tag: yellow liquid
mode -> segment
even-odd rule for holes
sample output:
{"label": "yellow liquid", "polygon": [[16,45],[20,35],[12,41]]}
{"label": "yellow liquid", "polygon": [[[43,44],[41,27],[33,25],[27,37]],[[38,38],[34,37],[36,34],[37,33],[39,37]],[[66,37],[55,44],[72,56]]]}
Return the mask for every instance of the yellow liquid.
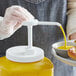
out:
{"label": "yellow liquid", "polygon": [[60,26],[60,28],[63,34],[65,43],[64,46],[57,47],[59,48],[57,49],[68,50],[72,47],[74,46],[67,46],[66,36],[64,30],[62,26]]}
{"label": "yellow liquid", "polygon": [[63,34],[65,43],[64,47],[66,50],[67,45],[66,36],[64,30],[62,26],[60,26],[60,28]]}
{"label": "yellow liquid", "polygon": [[0,76],[55,76],[53,75],[54,71],[54,68],[52,63],[48,58],[44,57],[45,58],[41,60],[41,61],[29,63],[22,63],[14,62],[9,60],[4,56],[5,57],[0,57]]}
{"label": "yellow liquid", "polygon": [[59,48],[57,49],[68,50],[72,47],[74,46],[66,46],[66,49],[65,46],[59,46],[61,47],[57,47]]}

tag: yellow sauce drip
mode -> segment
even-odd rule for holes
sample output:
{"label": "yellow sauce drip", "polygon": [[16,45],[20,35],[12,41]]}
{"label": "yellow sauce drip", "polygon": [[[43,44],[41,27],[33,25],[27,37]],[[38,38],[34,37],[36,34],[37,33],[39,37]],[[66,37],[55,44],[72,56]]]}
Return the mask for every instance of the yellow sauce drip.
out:
{"label": "yellow sauce drip", "polygon": [[63,34],[65,43],[64,46],[57,47],[59,48],[57,49],[68,50],[72,47],[74,46],[67,46],[66,36],[64,30],[62,26],[60,26],[60,28]]}

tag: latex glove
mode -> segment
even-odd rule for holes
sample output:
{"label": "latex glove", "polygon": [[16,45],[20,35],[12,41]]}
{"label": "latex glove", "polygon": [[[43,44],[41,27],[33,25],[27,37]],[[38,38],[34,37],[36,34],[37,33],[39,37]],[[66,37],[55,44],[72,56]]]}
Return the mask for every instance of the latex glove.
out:
{"label": "latex glove", "polygon": [[8,8],[7,7],[4,18],[0,26],[0,39],[4,39],[9,37],[17,30],[22,26],[22,22],[25,21],[26,21],[34,19],[33,15],[30,14],[32,13],[30,13],[24,8],[20,6],[12,6]]}

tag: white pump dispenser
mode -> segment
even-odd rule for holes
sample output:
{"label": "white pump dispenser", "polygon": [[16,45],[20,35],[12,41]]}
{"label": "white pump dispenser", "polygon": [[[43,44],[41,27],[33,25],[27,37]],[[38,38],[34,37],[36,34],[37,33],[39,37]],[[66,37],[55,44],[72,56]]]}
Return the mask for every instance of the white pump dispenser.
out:
{"label": "white pump dispenser", "polygon": [[17,46],[10,48],[6,51],[6,58],[12,61],[26,63],[31,62],[35,62],[40,60],[44,58],[44,52],[41,48],[35,47],[31,44],[33,44],[32,40],[33,42],[32,37],[32,30],[33,26],[40,25],[54,25],[61,26],[61,24],[57,22],[45,22],[47,21],[43,22],[39,21],[36,19],[29,21],[25,21],[23,24],[23,25],[28,27],[28,46]]}

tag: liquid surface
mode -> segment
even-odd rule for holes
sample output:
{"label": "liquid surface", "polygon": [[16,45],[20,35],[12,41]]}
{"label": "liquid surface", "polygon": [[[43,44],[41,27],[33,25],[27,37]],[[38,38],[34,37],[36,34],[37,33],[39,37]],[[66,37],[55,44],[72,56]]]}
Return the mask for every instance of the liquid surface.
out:
{"label": "liquid surface", "polygon": [[63,46],[59,46],[61,47],[57,47],[59,48],[57,49],[68,50],[74,46],[65,46],[67,47]]}

